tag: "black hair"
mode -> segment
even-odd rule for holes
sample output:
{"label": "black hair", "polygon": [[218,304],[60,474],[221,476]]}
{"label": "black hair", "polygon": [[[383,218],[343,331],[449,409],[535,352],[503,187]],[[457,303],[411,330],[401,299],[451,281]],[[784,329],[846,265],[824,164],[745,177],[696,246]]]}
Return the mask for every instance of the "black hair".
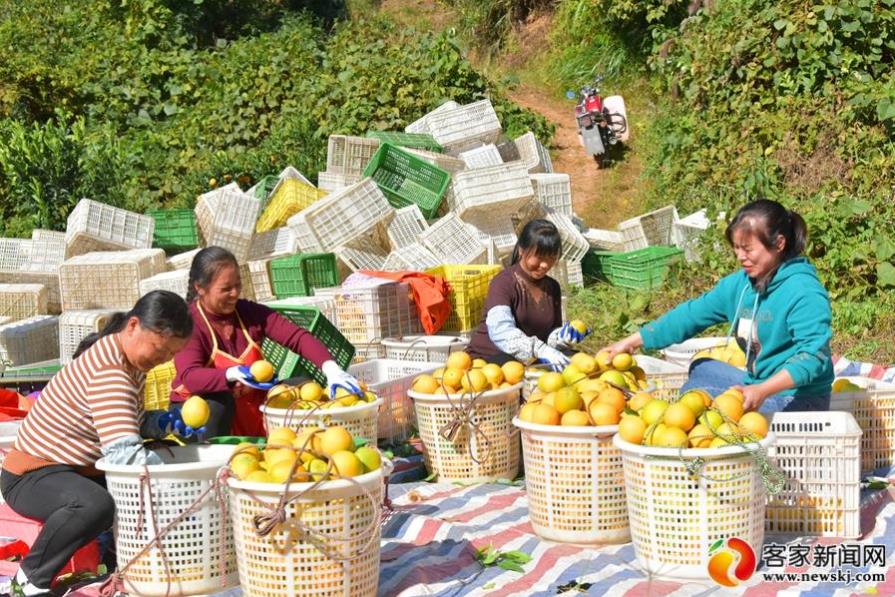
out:
{"label": "black hair", "polygon": [[557,228],[552,222],[544,219],[535,219],[528,222],[522,229],[512,253],[511,265],[515,264],[522,258],[522,253],[533,249],[536,255],[543,257],[558,257],[562,249],[561,237]]}
{"label": "black hair", "polygon": [[726,228],[725,235],[729,243],[733,245],[733,233],[738,230],[748,230],[767,248],[771,250],[776,248],[778,237],[782,236],[785,242],[781,257],[781,262],[797,257],[803,253],[806,246],[808,235],[807,225],[801,215],[785,207],[777,201],[761,198],[747,204],[740,209]]}
{"label": "black hair", "polygon": [[221,269],[226,266],[231,265],[238,268],[238,263],[234,255],[228,250],[218,246],[210,246],[199,251],[194,257],[190,268],[186,301],[188,303],[196,299],[197,295],[196,286],[205,287],[210,284]]}

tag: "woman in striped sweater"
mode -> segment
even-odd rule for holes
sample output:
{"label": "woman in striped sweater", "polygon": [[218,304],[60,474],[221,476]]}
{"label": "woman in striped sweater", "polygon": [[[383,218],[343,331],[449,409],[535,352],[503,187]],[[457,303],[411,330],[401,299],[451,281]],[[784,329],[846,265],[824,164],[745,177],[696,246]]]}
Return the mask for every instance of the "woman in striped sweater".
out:
{"label": "woman in striped sweater", "polygon": [[22,424],[13,448],[5,459],[0,477],[0,490],[10,507],[20,515],[42,521],[44,525],[12,582],[12,596],[50,595],[51,581],[75,552],[111,526],[114,515],[114,502],[104,486],[104,478],[93,465],[101,457],[118,464],[158,464],[162,459],[143,447],[143,437],[160,438],[169,431],[170,417],[146,416],[141,405],[146,371],[169,360],[186,342],[192,333],[192,319],[182,298],[168,291],[153,291],[141,298],[129,312],[113,316],[94,344],[52,378]]}

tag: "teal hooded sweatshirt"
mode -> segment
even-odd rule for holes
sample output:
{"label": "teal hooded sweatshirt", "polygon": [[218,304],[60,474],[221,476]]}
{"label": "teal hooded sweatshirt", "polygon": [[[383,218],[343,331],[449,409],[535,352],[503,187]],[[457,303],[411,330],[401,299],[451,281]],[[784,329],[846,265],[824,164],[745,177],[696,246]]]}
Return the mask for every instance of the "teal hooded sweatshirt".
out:
{"label": "teal hooded sweatshirt", "polygon": [[730,321],[732,330],[737,330],[740,320],[752,320],[758,325],[748,326],[747,344],[758,348],[746,373],[745,384],[761,383],[785,368],[790,374],[796,387],[779,394],[812,397],[830,394],[834,376],[830,345],[832,335],[830,302],[827,292],[818,278],[816,270],[803,256],[782,263],[764,293],[757,293],[746,272],[742,269],[721,279],[714,288],[697,298],[684,303],[640,329],[645,349],[658,349],[687,340],[714,324]]}

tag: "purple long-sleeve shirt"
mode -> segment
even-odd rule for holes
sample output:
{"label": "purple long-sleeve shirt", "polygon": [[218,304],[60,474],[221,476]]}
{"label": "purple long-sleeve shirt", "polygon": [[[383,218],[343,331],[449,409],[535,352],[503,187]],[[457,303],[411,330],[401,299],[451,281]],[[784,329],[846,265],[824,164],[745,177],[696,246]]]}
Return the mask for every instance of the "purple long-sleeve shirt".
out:
{"label": "purple long-sleeve shirt", "polygon": [[[225,370],[209,366],[213,347],[211,333],[194,301],[188,306],[194,321],[194,329],[190,339],[182,350],[175,355],[174,360],[177,373],[172,388],[184,386],[193,394],[198,394],[229,391],[234,385],[226,380]],[[268,337],[306,358],[319,367],[332,357],[326,347],[308,331],[296,325],[268,307],[251,301],[240,299],[237,304],[237,310],[252,340],[260,346],[264,338]],[[238,359],[249,345],[234,314],[223,316],[214,314],[205,309],[204,313],[215,330],[219,349]],[[172,393],[171,400],[182,401],[182,396]]]}

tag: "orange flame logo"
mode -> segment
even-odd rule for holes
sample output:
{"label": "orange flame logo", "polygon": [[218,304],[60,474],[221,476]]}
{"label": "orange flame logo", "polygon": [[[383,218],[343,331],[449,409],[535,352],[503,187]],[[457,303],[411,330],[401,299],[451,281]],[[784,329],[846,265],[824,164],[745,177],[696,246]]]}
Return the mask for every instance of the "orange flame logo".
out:
{"label": "orange flame logo", "polygon": [[733,587],[751,578],[755,571],[757,562],[755,552],[748,543],[738,537],[733,537],[726,540],[718,540],[710,549],[710,558],[707,565],[708,572],[711,578],[721,586]]}

